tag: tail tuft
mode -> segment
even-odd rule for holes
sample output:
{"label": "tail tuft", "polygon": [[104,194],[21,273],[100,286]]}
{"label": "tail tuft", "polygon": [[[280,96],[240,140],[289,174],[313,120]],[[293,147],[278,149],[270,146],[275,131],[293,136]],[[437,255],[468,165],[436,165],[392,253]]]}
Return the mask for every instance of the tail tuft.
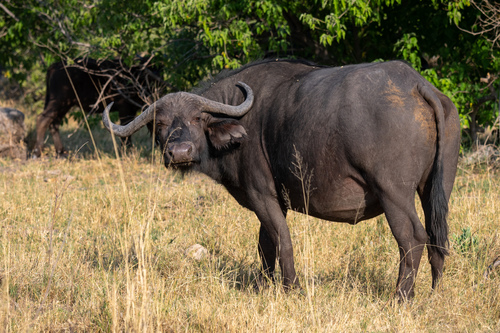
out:
{"label": "tail tuft", "polygon": [[432,181],[430,196],[430,224],[427,231],[429,235],[431,245],[436,247],[436,252],[443,258],[449,254],[448,249],[449,244],[448,235],[448,225],[446,220],[448,212],[448,203],[443,186],[443,173],[442,166],[438,163],[436,158],[433,170]]}

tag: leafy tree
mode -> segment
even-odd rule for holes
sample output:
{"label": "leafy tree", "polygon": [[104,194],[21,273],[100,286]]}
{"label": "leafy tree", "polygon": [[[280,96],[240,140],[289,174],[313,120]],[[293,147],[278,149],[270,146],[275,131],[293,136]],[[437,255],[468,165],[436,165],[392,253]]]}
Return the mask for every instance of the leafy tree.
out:
{"label": "leafy tree", "polygon": [[257,58],[291,56],[307,58],[324,64],[339,65],[377,59],[395,58],[394,45],[403,35],[410,25],[401,18],[401,13],[412,7],[423,8],[419,1],[410,1],[411,6],[402,7],[401,0],[347,0],[303,1],[237,0],[141,1],[135,2],[111,0],[64,0],[54,1],[28,0],[21,2],[9,0],[4,7],[9,11],[1,11],[0,28],[5,30],[5,36],[0,44],[0,61],[13,69],[21,58],[24,71],[28,70],[38,59],[47,64],[62,59],[69,59],[85,55],[96,57],[121,57],[130,62],[137,55],[160,55],[155,61],[168,71],[164,77],[182,89],[188,88],[208,72],[214,73],[224,68],[234,68]]}
{"label": "leafy tree", "polygon": [[[235,68],[250,61],[267,57],[295,57],[306,58],[322,64],[335,65],[402,58],[408,61],[432,82],[451,97],[459,109],[463,126],[474,128],[475,124],[485,125],[493,123],[495,116],[492,99],[484,103],[480,109],[478,102],[494,88],[499,65],[498,50],[492,47],[491,35],[475,36],[462,30],[474,30],[482,13],[474,1],[466,0],[447,1],[443,0],[422,1],[416,0],[307,0],[303,1],[281,0],[149,0],[143,1],[93,0],[5,0],[0,8],[0,62],[14,78],[21,80],[35,68],[45,68],[51,63],[62,59],[69,60],[83,56],[98,58],[120,58],[129,66],[140,57],[154,57],[150,60],[161,72],[161,78],[170,84],[170,90],[188,90],[200,80],[227,68]],[[480,79],[489,77],[490,81],[483,83]]]}
{"label": "leafy tree", "polygon": [[[470,128],[471,142],[476,143],[478,126],[499,125],[500,116],[499,112],[500,82],[500,51],[499,47],[500,19],[498,15],[500,11],[500,5],[487,0],[479,2],[472,0],[459,0],[448,3],[448,14],[452,22],[457,26],[460,33],[460,56],[450,55],[444,69],[449,73],[449,78],[437,80],[436,86],[452,95],[466,127]],[[500,129],[497,138],[500,143]]]}

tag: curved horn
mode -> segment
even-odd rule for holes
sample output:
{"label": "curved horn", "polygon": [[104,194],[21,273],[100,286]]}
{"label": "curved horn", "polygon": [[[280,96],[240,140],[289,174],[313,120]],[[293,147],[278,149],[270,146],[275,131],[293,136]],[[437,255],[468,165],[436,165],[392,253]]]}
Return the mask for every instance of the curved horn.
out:
{"label": "curved horn", "polygon": [[223,103],[216,102],[200,96],[196,95],[202,104],[205,112],[211,112],[223,114],[232,117],[240,117],[247,113],[253,105],[254,97],[252,89],[246,84],[242,82],[237,83],[245,89],[247,96],[244,102],[237,106],[228,105]]}
{"label": "curved horn", "polygon": [[105,109],[103,113],[103,121],[104,125],[109,131],[114,133],[114,135],[121,137],[126,137],[130,136],[136,132],[148,123],[153,120],[156,107],[156,102],[151,105],[143,112],[131,122],[128,124],[123,126],[114,124],[110,119],[109,114],[113,102],[111,102]]}
{"label": "curved horn", "polygon": [[[109,112],[113,103],[110,103],[105,109],[103,113],[103,122],[105,127],[119,137],[127,137],[133,134],[148,123],[154,119],[156,109],[157,109],[160,103],[164,103],[167,98],[171,98],[173,94],[171,95],[166,95],[151,105],[130,123],[123,126],[112,123],[109,116]],[[247,94],[245,101],[241,104],[237,106],[233,106],[213,101],[195,94],[181,92],[176,94],[182,94],[198,101],[202,106],[204,112],[211,112],[223,114],[233,117],[240,117],[247,113],[253,105],[254,97],[252,89],[249,86],[242,82],[238,82],[245,90]]]}

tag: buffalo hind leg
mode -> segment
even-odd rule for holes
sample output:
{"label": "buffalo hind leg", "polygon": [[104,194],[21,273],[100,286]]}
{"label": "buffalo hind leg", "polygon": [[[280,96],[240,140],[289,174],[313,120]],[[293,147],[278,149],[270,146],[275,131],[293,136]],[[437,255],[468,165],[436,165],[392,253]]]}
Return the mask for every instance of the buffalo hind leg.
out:
{"label": "buffalo hind leg", "polygon": [[[428,237],[426,232],[419,219],[414,206],[414,194],[396,193],[400,196],[397,198],[384,198],[381,200],[385,214],[392,232],[398,244],[400,255],[400,262],[399,273],[396,292],[398,297],[401,301],[414,297],[414,285],[422,255]],[[408,199],[405,203],[404,197]]]}
{"label": "buffalo hind leg", "polygon": [[427,246],[428,254],[428,259],[431,266],[432,278],[432,288],[435,290],[442,276],[443,269],[444,265],[444,256],[442,256],[437,250],[436,252],[435,246],[429,245]]}
{"label": "buffalo hind leg", "polygon": [[[431,266],[432,280],[432,287],[434,290],[437,286],[442,276],[445,258],[444,253],[447,253],[447,249],[440,248],[436,245],[431,243],[429,238],[428,244],[427,242],[428,259]],[[426,229],[428,233],[432,231],[431,221],[432,209],[431,205],[430,186],[422,186],[419,190],[419,194],[421,202],[425,217],[425,221]],[[446,193],[447,203],[450,194]]]}

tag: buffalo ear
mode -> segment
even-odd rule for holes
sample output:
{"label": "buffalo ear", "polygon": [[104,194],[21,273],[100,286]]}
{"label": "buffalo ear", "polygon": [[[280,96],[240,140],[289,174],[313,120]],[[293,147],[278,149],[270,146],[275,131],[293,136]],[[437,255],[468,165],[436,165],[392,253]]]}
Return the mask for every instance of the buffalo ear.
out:
{"label": "buffalo ear", "polygon": [[238,144],[242,142],[246,139],[247,135],[245,128],[236,120],[232,119],[218,119],[212,118],[210,122],[207,124],[208,132],[208,136],[212,144],[216,149],[220,150],[228,148],[234,144]]}

